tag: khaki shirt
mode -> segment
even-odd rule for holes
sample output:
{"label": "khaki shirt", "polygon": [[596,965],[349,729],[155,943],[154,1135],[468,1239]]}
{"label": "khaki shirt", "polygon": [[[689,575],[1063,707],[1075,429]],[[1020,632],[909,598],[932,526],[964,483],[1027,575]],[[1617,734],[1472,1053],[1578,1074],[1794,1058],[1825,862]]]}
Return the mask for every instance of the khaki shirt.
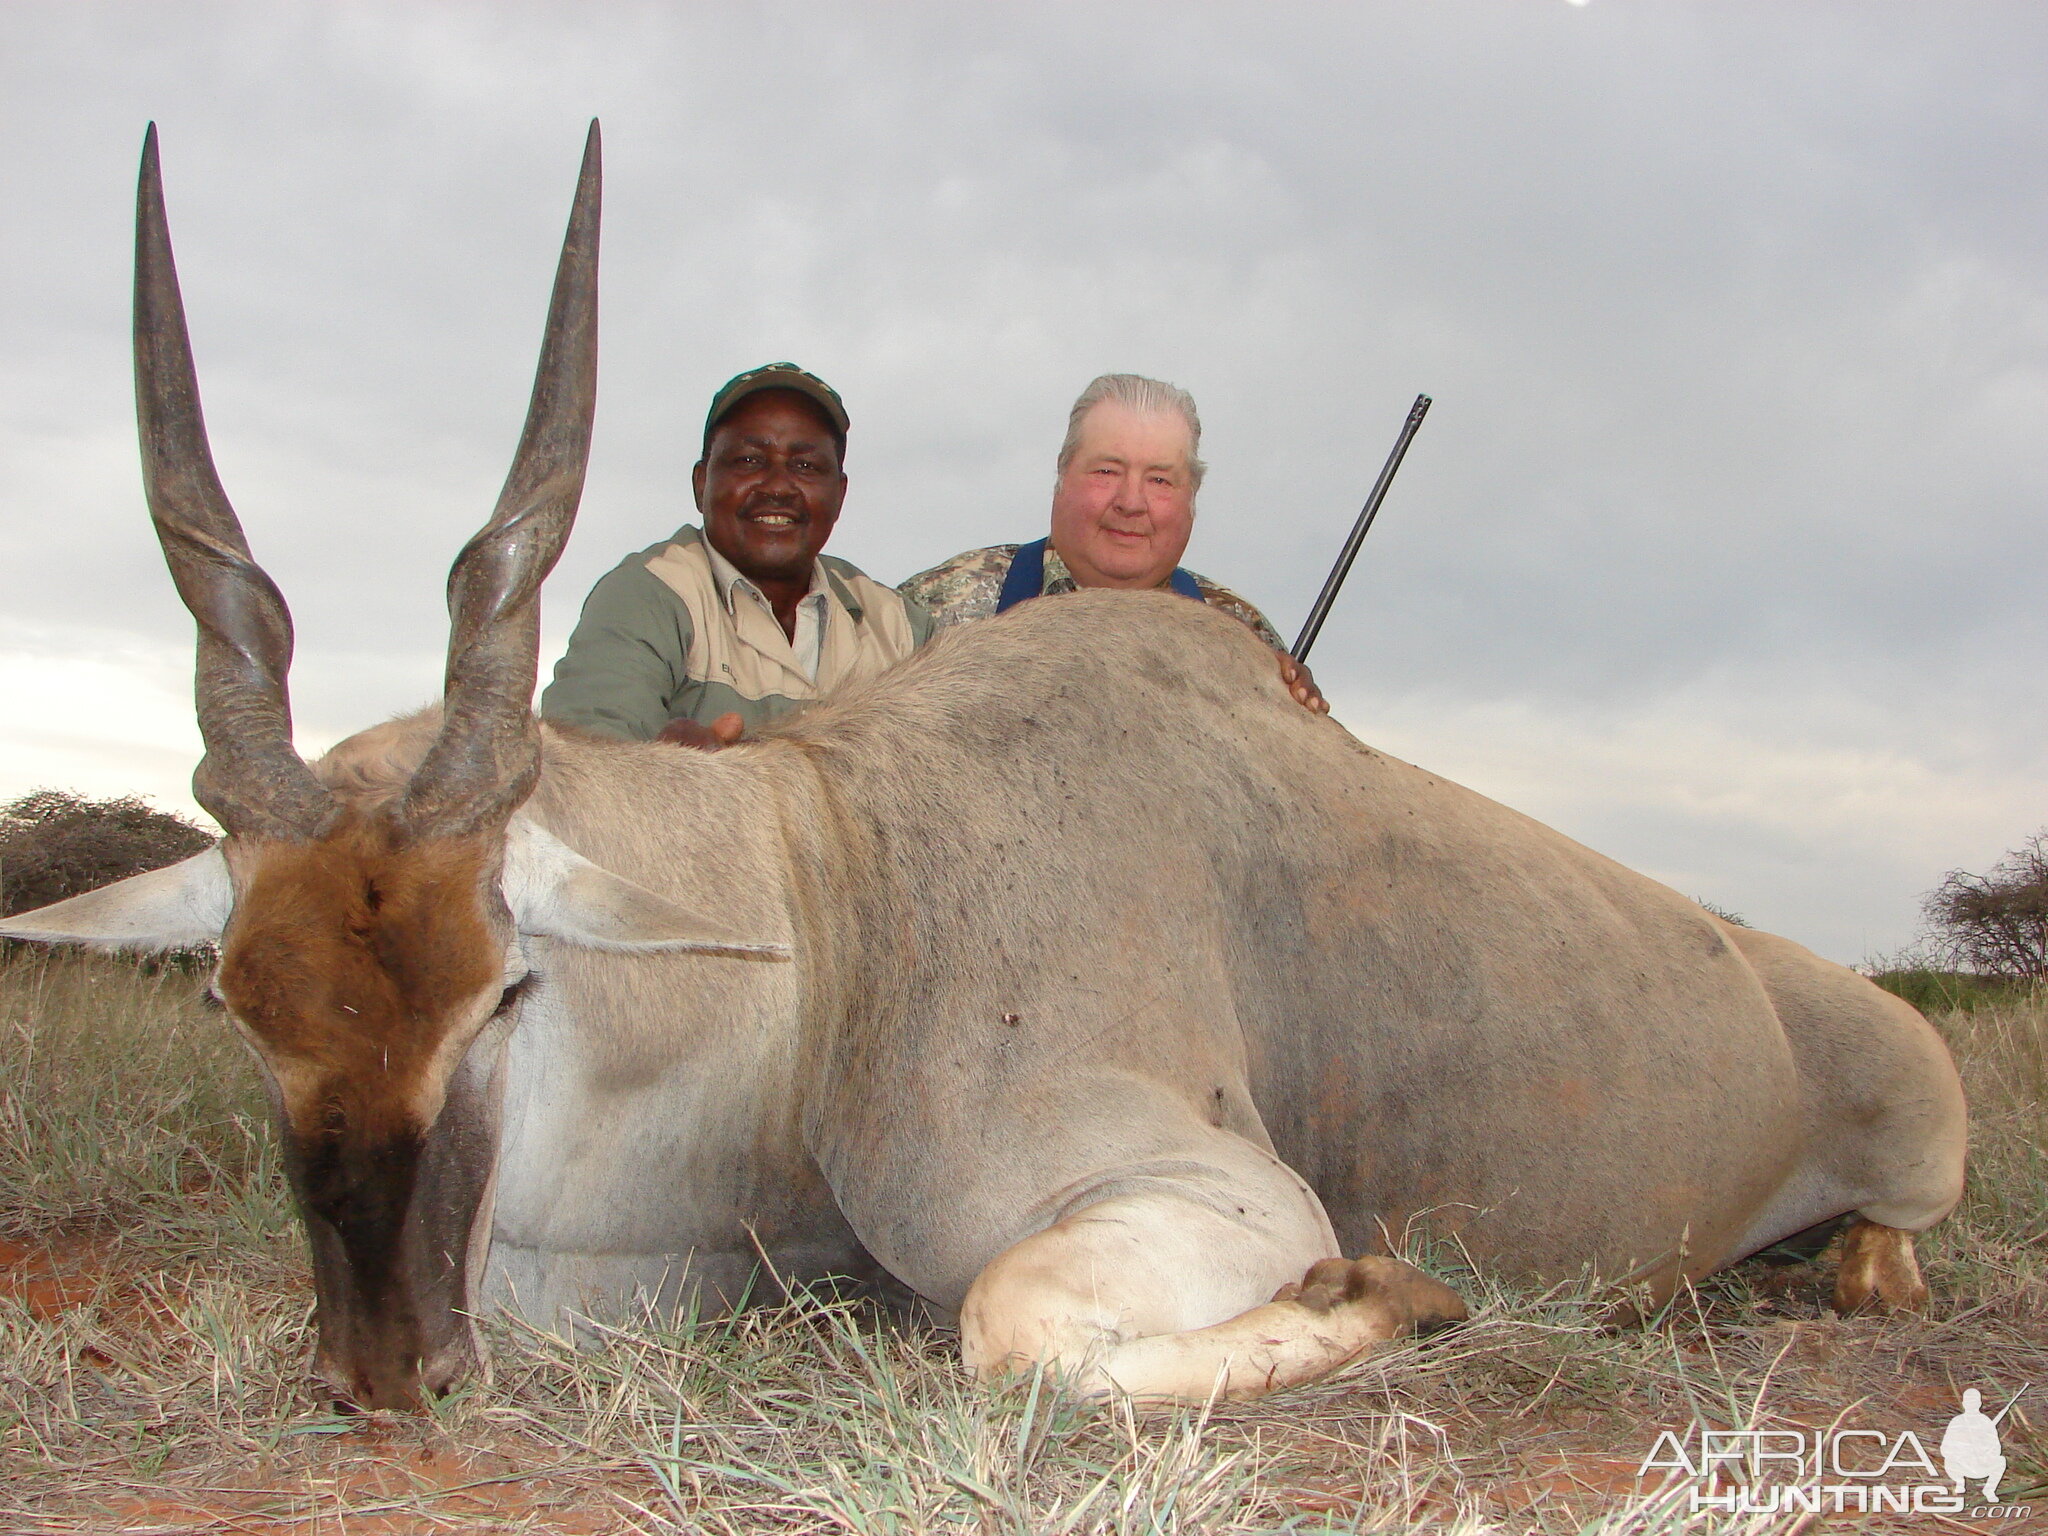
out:
{"label": "khaki shirt", "polygon": [[712,550],[696,527],[684,527],[671,540],[630,556],[595,585],[540,706],[545,719],[627,739],[650,740],[671,718],[684,717],[707,723],[728,711],[740,714],[750,732],[842,686],[876,675],[915,650],[932,632],[931,616],[843,560],[823,555],[815,564],[811,591],[802,601],[795,644],[784,632],[758,589]]}

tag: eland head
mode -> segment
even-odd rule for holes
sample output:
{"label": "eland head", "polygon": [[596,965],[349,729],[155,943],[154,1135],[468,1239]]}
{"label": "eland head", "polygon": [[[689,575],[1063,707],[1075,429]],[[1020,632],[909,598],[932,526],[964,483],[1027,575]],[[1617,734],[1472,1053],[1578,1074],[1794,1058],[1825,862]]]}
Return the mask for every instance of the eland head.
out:
{"label": "eland head", "polygon": [[593,122],[559,265],[526,427],[492,517],[456,557],[448,582],[451,621],[440,732],[401,794],[380,804],[350,805],[321,783],[293,748],[287,683],[293,628],[283,596],[256,562],[212,463],[165,214],[154,125],[145,139],[138,196],[134,321],[137,402],[147,503],[174,580],[198,627],[196,707],[206,753],[194,776],[194,796],[227,833],[210,869],[181,894],[221,949],[215,991],[267,1070],[293,1186],[309,1231],[319,1309],[321,1370],[337,1390],[361,1406],[410,1405],[420,1389],[439,1390],[470,1364],[475,1348],[457,1310],[392,1305],[418,1291],[399,1271],[424,1266],[453,1301],[463,1285],[464,1257],[417,1220],[425,1144],[457,1066],[518,978],[506,964],[518,947],[501,886],[505,827],[537,782],[540,743],[530,706],[537,666],[539,588],[569,535],[584,478],[595,398],[600,146]]}
{"label": "eland head", "polygon": [[598,126],[592,122],[559,264],[531,403],[511,471],[491,517],[454,560],[448,584],[451,631],[437,734],[399,790],[370,794],[325,783],[294,750],[287,687],[293,627],[281,593],[255,561],[210,456],[164,208],[154,125],[145,139],[138,197],[134,329],[138,412],[147,503],[177,589],[198,624],[196,704],[205,750],[193,793],[225,830],[223,843],[194,859],[6,922],[8,936],[139,950],[219,943],[215,992],[263,1065],[294,1190],[309,1234],[317,1299],[319,1371],[345,1402],[364,1407],[411,1407],[478,1364],[471,1291],[489,1221],[490,1145],[494,1110],[449,1130],[451,1095],[489,1096],[464,1064],[509,1008],[525,972],[521,932],[619,948],[744,948],[678,929],[660,899],[589,864],[516,815],[538,780],[542,754],[531,702],[537,671],[539,587],[567,540],[582,488],[594,409],[600,175]]}

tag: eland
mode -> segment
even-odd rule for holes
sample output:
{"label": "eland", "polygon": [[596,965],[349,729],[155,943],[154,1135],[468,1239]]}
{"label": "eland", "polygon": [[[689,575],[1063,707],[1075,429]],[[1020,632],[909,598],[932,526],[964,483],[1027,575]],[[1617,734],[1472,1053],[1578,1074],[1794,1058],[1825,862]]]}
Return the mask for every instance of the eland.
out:
{"label": "eland", "polygon": [[313,1261],[320,1374],[352,1405],[410,1407],[484,1364],[476,1318],[499,1307],[563,1328],[644,1306],[737,1306],[754,1277],[891,1279],[958,1317],[965,1360],[983,1376],[1045,1364],[1083,1393],[1165,1400],[1254,1395],[1324,1376],[1379,1342],[1463,1316],[1456,1293],[1388,1251],[1405,1233],[1437,1233],[1500,1274],[1596,1278],[1658,1297],[1785,1237],[1848,1217],[1838,1307],[1922,1305],[1913,1240],[1959,1198],[1966,1114],[1953,1063],[1907,1005],[1786,940],[1745,929],[1475,793],[1376,751],[1294,704],[1242,624],[1169,595],[1081,592],[950,633],[889,673],[717,755],[553,731],[534,720],[538,590],[570,530],[594,403],[598,161],[592,125],[524,434],[495,514],[454,562],[445,693],[439,707],[357,734],[309,766],[291,747],[287,606],[255,561],[210,462],[150,133],[139,195],[135,354],[147,499],[176,584],[199,626],[197,712],[207,748],[193,787],[226,836],[196,858],[0,924],[13,937],[131,950],[218,943],[215,991],[260,1062]]}

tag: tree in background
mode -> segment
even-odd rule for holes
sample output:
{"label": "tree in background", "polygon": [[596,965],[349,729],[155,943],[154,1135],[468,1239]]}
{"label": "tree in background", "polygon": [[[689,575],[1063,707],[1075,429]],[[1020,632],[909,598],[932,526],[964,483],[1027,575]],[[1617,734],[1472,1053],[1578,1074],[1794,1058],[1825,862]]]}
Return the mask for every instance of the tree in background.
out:
{"label": "tree in background", "polygon": [[0,806],[0,916],[27,911],[190,856],[213,844],[214,836],[183,817],[152,807],[135,795],[95,800],[64,791],[43,789]]}
{"label": "tree in background", "polygon": [[2014,982],[2048,980],[2048,829],[2044,829],[2007,854],[1984,875],[1952,870],[1925,901],[1923,908],[1933,949],[1952,968]]}

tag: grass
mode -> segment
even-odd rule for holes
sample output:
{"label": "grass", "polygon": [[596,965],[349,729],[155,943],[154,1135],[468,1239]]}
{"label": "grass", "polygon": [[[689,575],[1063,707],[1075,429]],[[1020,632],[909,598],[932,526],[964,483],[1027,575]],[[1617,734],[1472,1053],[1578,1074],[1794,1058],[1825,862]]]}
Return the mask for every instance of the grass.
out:
{"label": "grass", "polygon": [[1968,972],[1942,969],[1933,965],[1910,960],[1886,962],[1870,974],[1873,981],[1929,1015],[2019,1004],[2024,1006],[2036,989],[2034,984],[1983,976]]}
{"label": "grass", "polygon": [[[1458,1275],[1475,1320],[1433,1341],[1383,1351],[1327,1382],[1252,1404],[1154,1414],[1076,1409],[1041,1380],[985,1390],[966,1379],[944,1335],[896,1329],[850,1302],[822,1296],[717,1322],[648,1318],[588,1351],[507,1321],[493,1322],[496,1373],[417,1418],[337,1418],[308,1383],[310,1290],[251,1064],[194,979],[75,955],[0,961],[0,1531],[28,1533],[796,1532],[1127,1533],[1341,1532],[1788,1533],[1806,1517],[1692,1514],[1682,1495],[1634,1475],[1660,1429],[1852,1425],[1935,1438],[1966,1385],[2000,1403],[2024,1382],[2037,1384],[2004,1424],[2009,1493],[2048,1513],[2041,1424],[2048,1423],[2048,1003],[2015,995],[1937,1017],[1964,1071],[1976,1121],[1972,1177],[1963,1207],[1921,1246],[1936,1304],[1926,1319],[1835,1319],[1823,1311],[1829,1266],[1749,1264],[1683,1297],[1655,1328],[1603,1331],[1598,1299],[1569,1288],[1536,1294]],[[1919,1515],[1889,1529],[2024,1529],[2024,1524]]]}

